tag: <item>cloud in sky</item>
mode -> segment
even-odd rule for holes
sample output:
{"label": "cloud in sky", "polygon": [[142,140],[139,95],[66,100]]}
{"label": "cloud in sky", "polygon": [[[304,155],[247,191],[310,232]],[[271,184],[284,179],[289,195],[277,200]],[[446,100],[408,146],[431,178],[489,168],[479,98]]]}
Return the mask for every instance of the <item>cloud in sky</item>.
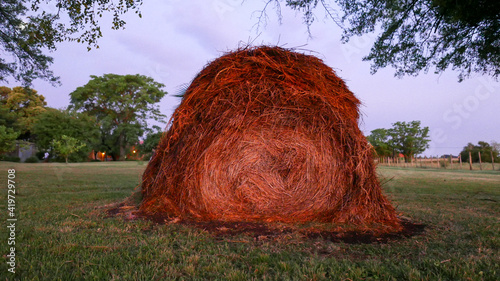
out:
{"label": "cloud in sky", "polygon": [[267,24],[262,24],[257,28],[259,12],[264,6],[265,1],[217,0],[166,1],[160,0],[147,0],[142,7],[142,20],[134,14],[125,15],[126,24],[125,30],[113,31],[103,20],[102,28],[104,36],[99,42],[100,48],[87,53],[86,46],[73,43],[61,43],[57,51],[49,54],[54,57],[53,71],[61,77],[63,86],[54,88],[44,81],[35,81],[34,88],[47,97],[49,106],[59,108],[69,105],[69,93],[88,82],[90,75],[101,75],[106,73],[147,75],[164,84],[170,95],[164,98],[160,105],[163,112],[170,116],[181,99],[170,96],[177,92],[182,84],[189,83],[205,65],[227,51],[249,43],[256,45],[264,44],[295,48],[305,53],[317,56],[334,69],[363,103],[361,129],[367,134],[375,128],[389,128],[393,122],[421,120],[423,126],[430,126],[432,141],[431,147],[424,154],[429,155],[456,154],[469,142],[500,140],[500,123],[497,114],[500,108],[500,83],[479,75],[461,83],[457,83],[457,73],[448,71],[440,75],[422,73],[417,77],[394,78],[392,69],[379,70],[376,75],[370,75],[370,62],[362,62],[362,57],[369,52],[373,36],[354,38],[347,44],[340,44],[341,29],[330,19],[325,19],[319,9],[317,19],[311,28],[312,38],[308,35],[306,26],[302,22],[302,16],[282,5],[283,20],[280,24],[273,5],[267,8]]}

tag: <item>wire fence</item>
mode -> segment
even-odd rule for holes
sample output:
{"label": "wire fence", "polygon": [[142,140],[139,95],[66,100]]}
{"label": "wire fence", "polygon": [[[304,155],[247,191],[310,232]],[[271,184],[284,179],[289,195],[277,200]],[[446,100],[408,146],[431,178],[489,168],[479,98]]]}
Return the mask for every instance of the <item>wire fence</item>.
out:
{"label": "wire fence", "polygon": [[410,159],[410,161],[405,161],[405,158],[401,157],[380,157],[375,159],[376,163],[381,166],[397,167],[410,168],[427,168],[442,169],[465,170],[481,170],[500,171],[500,162],[481,162],[470,163],[467,158],[466,161],[462,161],[461,157],[447,157],[419,157]]}

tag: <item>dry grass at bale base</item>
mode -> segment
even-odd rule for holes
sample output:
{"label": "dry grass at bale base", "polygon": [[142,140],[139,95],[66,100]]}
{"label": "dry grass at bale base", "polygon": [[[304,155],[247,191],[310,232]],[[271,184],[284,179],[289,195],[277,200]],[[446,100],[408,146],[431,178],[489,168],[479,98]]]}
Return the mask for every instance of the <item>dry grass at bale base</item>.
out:
{"label": "dry grass at bale base", "polygon": [[351,225],[360,230],[369,229],[380,232],[396,232],[403,229],[393,207],[383,194],[377,178],[369,144],[358,127],[359,101],[335,72],[318,58],[277,47],[262,46],[240,49],[226,54],[210,63],[199,73],[188,88],[181,103],[174,113],[168,130],[163,136],[153,158],[144,172],[140,210],[142,216],[182,221],[263,222],[303,223],[314,222]]}

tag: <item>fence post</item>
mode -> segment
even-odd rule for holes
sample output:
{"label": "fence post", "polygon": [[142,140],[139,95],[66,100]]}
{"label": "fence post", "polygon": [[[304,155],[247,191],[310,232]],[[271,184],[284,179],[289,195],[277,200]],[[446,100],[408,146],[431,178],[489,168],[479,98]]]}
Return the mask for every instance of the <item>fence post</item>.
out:
{"label": "fence post", "polygon": [[482,170],[482,165],[481,154],[479,150],[478,152],[479,158],[479,162],[480,170]]}
{"label": "fence post", "polygon": [[470,170],[474,169],[472,167],[472,161],[471,152],[469,149],[469,160]]}
{"label": "fence post", "polygon": [[493,148],[490,152],[491,156],[491,160],[493,172],[495,169],[494,161]]}
{"label": "fence post", "polygon": [[459,154],[459,157],[460,169],[462,169],[462,161],[461,154]]}

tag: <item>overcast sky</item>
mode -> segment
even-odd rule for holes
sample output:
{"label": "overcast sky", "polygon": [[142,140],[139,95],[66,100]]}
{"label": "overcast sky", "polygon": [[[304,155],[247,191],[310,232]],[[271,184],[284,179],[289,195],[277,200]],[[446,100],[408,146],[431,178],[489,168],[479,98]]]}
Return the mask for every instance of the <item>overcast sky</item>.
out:
{"label": "overcast sky", "polygon": [[458,84],[457,73],[451,70],[439,75],[432,73],[400,79],[393,77],[393,69],[380,70],[374,75],[370,75],[370,62],[362,62],[362,57],[368,53],[372,42],[371,36],[353,39],[347,44],[340,44],[341,29],[331,20],[323,17],[322,11],[318,9],[316,22],[311,26],[312,38],[308,36],[307,29],[302,22],[302,15],[282,6],[283,19],[280,25],[274,7],[267,7],[268,23],[257,28],[259,12],[264,6],[264,1],[223,0],[145,0],[141,9],[142,19],[133,13],[125,17],[127,24],[125,30],[113,31],[107,22],[102,22],[103,37],[99,42],[100,48],[89,52],[84,44],[64,43],[58,45],[58,50],[49,54],[54,58],[53,71],[61,78],[62,86],[54,87],[44,81],[36,81],[33,87],[45,96],[50,107],[63,108],[69,104],[69,93],[89,82],[90,75],[117,74],[140,74],[149,76],[166,85],[165,90],[170,94],[160,103],[161,111],[169,117],[181,99],[171,96],[177,93],[182,85],[190,82],[205,65],[225,52],[250,43],[254,45],[276,45],[287,48],[296,48],[300,51],[319,57],[337,73],[362,102],[360,128],[367,134],[378,128],[390,128],[394,122],[420,120],[422,125],[430,128],[432,143],[424,155],[458,154],[467,143],[500,141],[500,124],[498,116],[500,107],[500,83],[486,76],[477,75]]}

